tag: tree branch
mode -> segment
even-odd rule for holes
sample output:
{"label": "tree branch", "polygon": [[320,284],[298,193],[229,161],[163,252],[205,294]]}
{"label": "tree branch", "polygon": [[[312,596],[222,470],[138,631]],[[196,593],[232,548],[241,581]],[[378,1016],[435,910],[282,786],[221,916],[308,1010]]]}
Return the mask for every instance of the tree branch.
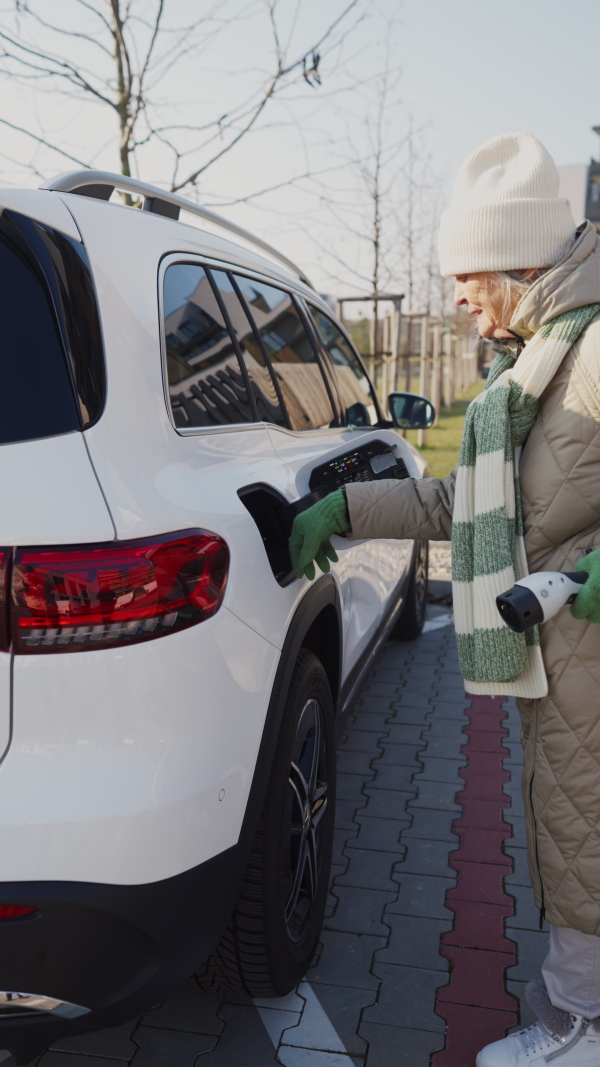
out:
{"label": "tree branch", "polygon": [[62,149],[61,149],[47,141],[45,139],[21,126],[12,123],[5,119],[0,118],[0,124],[4,125],[33,139],[39,144],[52,150],[63,156],[73,162],[86,169],[89,169],[89,164],[81,160]]}
{"label": "tree branch", "polygon": [[83,40],[100,48],[106,55],[111,56],[109,49],[96,37],[80,32],[65,29],[45,20],[28,5],[27,10],[28,15],[45,28],[61,35]]}
{"label": "tree branch", "polygon": [[306,58],[310,53],[314,57],[318,55],[318,50],[331,36],[336,28],[358,4],[360,0],[352,0],[315,43],[315,44],[294,61],[286,65],[282,50],[275,15],[277,0],[266,0],[272,32],[277,63],[276,71],[271,77],[262,97],[254,109],[249,119],[229,142],[206,162],[189,174],[187,178],[172,185],[171,191],[177,192],[189,184],[195,184],[200,176],[210,167],[233,149],[240,141],[255,125],[269,102],[273,97],[284,79],[305,65]]}
{"label": "tree branch", "polygon": [[164,0],[159,0],[158,8],[152,33],[145,57],[138,75],[138,89],[136,105],[133,114],[131,124],[131,133],[132,133],[143,102],[144,84],[151,58],[158,36],[162,17],[164,9]]}
{"label": "tree branch", "polygon": [[20,42],[16,41],[7,34],[0,30],[0,40],[6,41],[19,52],[32,56],[37,59],[52,63],[63,69],[55,70],[48,68],[41,68],[32,63],[28,63],[17,54],[5,51],[6,56],[40,71],[48,76],[65,78],[78,87],[95,96],[106,104],[114,108],[114,103],[91,85],[78,68],[67,62],[46,54],[38,50],[28,47]]}

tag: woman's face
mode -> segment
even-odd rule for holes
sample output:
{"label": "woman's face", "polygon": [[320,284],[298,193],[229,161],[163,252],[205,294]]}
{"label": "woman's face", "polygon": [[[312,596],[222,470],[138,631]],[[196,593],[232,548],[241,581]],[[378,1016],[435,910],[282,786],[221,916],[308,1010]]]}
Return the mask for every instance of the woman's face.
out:
{"label": "woman's face", "polygon": [[[505,308],[505,290],[499,283],[496,276],[488,272],[476,273],[456,276],[454,303],[457,307],[466,305],[469,315],[474,316],[480,336],[486,338],[496,338],[513,336],[505,327],[510,323],[514,307]],[[516,307],[519,297],[515,293],[514,306]],[[508,321],[503,323],[503,312]]]}

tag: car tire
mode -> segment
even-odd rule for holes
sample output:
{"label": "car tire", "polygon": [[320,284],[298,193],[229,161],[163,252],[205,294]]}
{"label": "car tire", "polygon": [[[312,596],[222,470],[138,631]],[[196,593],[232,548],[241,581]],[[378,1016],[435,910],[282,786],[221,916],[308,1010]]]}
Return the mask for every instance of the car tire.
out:
{"label": "car tire", "polygon": [[415,545],[413,565],[403,609],[392,633],[392,637],[402,640],[413,640],[420,636],[426,618],[428,583],[428,541],[417,541]]}
{"label": "car tire", "polygon": [[314,654],[302,649],[295,665],[284,708],[282,723],[261,817],[238,901],[225,934],[198,976],[203,989],[227,991],[262,997],[277,997],[287,995],[304,976],[312,962],[321,931],[328,890],[333,838],[335,799],[335,734],[333,701],[325,669]]}

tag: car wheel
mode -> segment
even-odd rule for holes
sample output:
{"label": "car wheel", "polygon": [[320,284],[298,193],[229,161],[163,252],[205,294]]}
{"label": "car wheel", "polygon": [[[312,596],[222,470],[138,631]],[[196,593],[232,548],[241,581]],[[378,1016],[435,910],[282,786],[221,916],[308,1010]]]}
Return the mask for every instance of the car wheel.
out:
{"label": "car wheel", "polygon": [[394,628],[392,636],[402,640],[414,640],[421,634],[426,617],[428,582],[428,541],[418,541],[415,546],[413,567],[406,595],[405,603],[400,616]]}
{"label": "car wheel", "polygon": [[335,739],[333,702],[325,669],[314,654],[301,649],[292,676],[263,809],[242,888],[231,921],[217,948],[198,977],[204,989],[218,989],[264,997],[286,995],[303,977],[310,967],[321,931],[329,883],[335,807]]}

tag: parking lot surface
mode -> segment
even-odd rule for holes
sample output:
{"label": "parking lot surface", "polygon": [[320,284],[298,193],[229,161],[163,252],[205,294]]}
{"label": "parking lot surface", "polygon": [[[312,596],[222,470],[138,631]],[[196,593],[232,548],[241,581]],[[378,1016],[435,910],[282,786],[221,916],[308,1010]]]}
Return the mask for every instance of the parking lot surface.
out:
{"label": "parking lot surface", "polygon": [[[136,1021],[118,1029],[62,1041],[35,1061],[43,1067],[224,1067],[351,1067],[472,1067],[477,1049],[519,1024],[525,982],[538,974],[547,935],[539,930],[529,888],[519,783],[521,760],[517,713],[512,702],[466,697],[458,667],[451,612],[444,598],[450,589],[436,581],[424,634],[416,642],[388,642],[377,658],[356,705],[340,747],[336,839],[329,904],[319,954],[305,980],[286,999],[263,1001],[202,993],[193,976],[162,1003]],[[528,1006],[523,1005],[523,1024],[530,1022]]]}

